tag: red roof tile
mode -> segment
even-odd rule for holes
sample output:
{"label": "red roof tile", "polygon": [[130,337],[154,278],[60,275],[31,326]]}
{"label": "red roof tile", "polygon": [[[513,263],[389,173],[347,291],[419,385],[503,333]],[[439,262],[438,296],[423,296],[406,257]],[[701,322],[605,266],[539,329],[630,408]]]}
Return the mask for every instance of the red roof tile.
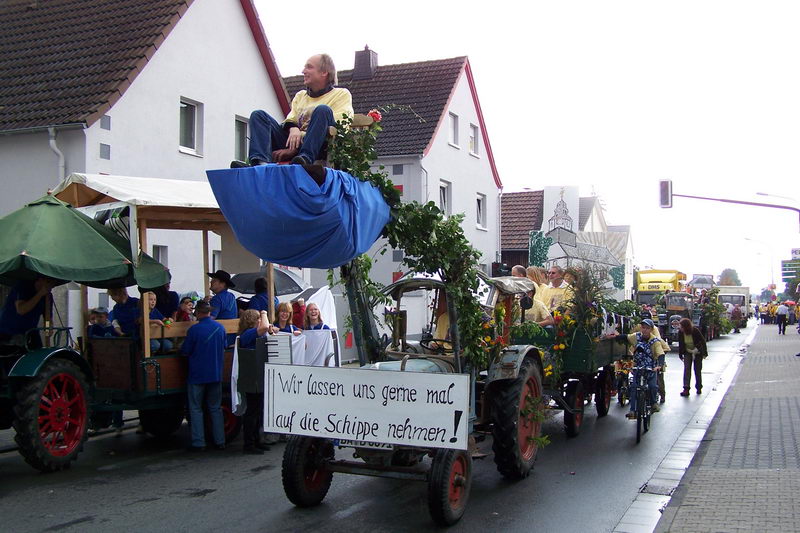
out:
{"label": "red roof tile", "polygon": [[[0,4],[0,132],[74,124],[90,125],[112,106],[144,67],[193,1],[189,0],[6,0]],[[286,108],[283,87],[251,0],[241,0],[241,4],[279,98]]]}
{"label": "red roof tile", "polygon": [[516,250],[527,250],[529,242],[529,231],[541,228],[544,190],[537,191],[527,191],[512,193],[504,193],[501,197],[501,251]]}

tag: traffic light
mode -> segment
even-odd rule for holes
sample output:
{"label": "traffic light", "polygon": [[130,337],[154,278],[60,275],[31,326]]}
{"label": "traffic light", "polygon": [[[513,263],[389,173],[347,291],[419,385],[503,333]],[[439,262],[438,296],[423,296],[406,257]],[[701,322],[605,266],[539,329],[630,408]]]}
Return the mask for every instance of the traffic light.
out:
{"label": "traffic light", "polygon": [[671,180],[659,180],[659,204],[661,208],[672,208],[672,184]]}

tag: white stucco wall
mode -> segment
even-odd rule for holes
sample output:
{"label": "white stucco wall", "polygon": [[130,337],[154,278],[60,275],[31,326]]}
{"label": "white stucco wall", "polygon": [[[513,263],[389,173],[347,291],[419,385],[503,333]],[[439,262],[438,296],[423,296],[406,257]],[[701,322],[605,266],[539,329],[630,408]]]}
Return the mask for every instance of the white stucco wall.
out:
{"label": "white stucco wall", "polygon": [[[22,207],[26,203],[46,194],[48,189],[52,188],[60,182],[59,175],[58,158],[49,145],[48,132],[40,132],[9,135],[0,135],[0,182],[3,188],[3,193],[0,197],[0,217]],[[56,142],[65,159],[66,174],[83,171],[85,159],[84,135],[82,130],[62,130],[56,132]]]}

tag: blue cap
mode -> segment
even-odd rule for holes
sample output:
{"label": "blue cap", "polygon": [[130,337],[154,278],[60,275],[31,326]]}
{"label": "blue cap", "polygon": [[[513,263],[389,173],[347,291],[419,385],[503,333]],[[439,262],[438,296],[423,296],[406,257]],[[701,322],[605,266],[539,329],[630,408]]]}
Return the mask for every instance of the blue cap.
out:
{"label": "blue cap", "polygon": [[645,319],[643,320],[642,320],[641,324],[646,325],[652,328],[656,327],[655,326],[655,323],[650,319]]}

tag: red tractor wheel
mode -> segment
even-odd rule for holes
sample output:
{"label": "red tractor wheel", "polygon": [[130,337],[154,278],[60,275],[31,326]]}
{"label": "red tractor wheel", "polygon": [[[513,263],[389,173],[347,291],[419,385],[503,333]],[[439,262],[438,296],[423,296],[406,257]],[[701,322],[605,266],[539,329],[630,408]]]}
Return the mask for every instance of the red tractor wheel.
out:
{"label": "red tractor wheel", "polygon": [[434,521],[440,526],[449,526],[458,522],[465,512],[471,488],[472,458],[465,450],[439,449],[434,457],[429,475],[428,486],[428,494],[429,510]]}
{"label": "red tractor wheel", "polygon": [[565,399],[567,404],[575,411],[574,413],[564,412],[564,424],[566,433],[568,437],[576,437],[580,432],[583,420],[584,398],[584,390],[582,382],[578,381],[571,381],[566,384]]}
{"label": "red tractor wheel", "polygon": [[331,485],[333,473],[325,468],[325,462],[333,460],[335,452],[331,441],[319,438],[300,436],[291,436],[284,451],[282,466],[282,481],[285,492],[289,500],[294,504],[300,507],[309,507],[317,505],[324,499]]}
{"label": "red tractor wheel", "polygon": [[[221,404],[221,409],[223,417],[223,424],[226,443],[230,443],[238,437],[242,427],[242,417],[234,415],[231,406],[231,399],[229,395],[224,395]],[[210,415],[206,409],[204,409],[204,426],[207,442],[213,442],[212,427]]]}
{"label": "red tractor wheel", "polygon": [[607,415],[611,404],[611,397],[613,393],[613,380],[614,372],[613,368],[605,367],[601,371],[596,379],[596,383],[595,400],[598,417],[603,417]]}
{"label": "red tractor wheel", "polygon": [[89,409],[87,394],[88,387],[85,376],[77,365],[65,359],[55,358],[48,361],[36,376],[29,381],[18,391],[15,409],[15,419],[13,424],[16,431],[15,440],[23,457],[27,463],[41,471],[47,472],[66,469],[82,449],[88,429]]}
{"label": "red tractor wheel", "polygon": [[492,406],[491,410],[494,458],[498,471],[505,477],[511,479],[522,479],[528,476],[534,464],[538,447],[536,439],[541,433],[540,413],[534,411],[543,409],[541,374],[532,357],[526,357],[523,361],[517,378],[513,381],[496,383],[491,399]]}

